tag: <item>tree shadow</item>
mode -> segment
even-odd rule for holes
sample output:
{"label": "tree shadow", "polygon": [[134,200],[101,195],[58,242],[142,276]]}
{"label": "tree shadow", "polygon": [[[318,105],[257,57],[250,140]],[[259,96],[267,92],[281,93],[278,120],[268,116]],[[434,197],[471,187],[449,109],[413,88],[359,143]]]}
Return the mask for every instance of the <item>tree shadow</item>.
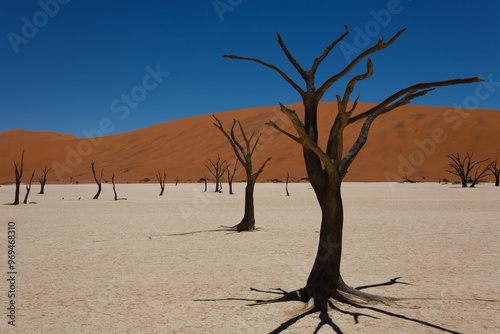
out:
{"label": "tree shadow", "polygon": [[235,234],[243,232],[253,232],[258,231],[261,229],[259,228],[255,228],[254,230],[250,231],[244,231],[238,232],[236,228],[236,226],[228,226],[222,225],[217,228],[218,229],[203,230],[188,232],[172,234],[168,234],[167,236],[182,236],[196,234],[200,233],[217,232],[228,232],[225,234]]}
{"label": "tree shadow", "polygon": [[[367,305],[363,305],[339,301],[334,303],[330,299],[328,302],[331,310],[353,317],[354,324],[358,324],[361,317],[366,317],[374,319],[381,319],[377,317],[366,313],[349,311],[341,308],[338,304],[343,304],[351,306],[358,309],[363,309],[367,310],[406,321],[417,323],[421,325],[447,333],[460,334],[460,332],[449,329],[426,321]],[[251,291],[275,295],[280,296],[272,299],[227,298],[207,299],[197,299],[193,301],[209,302],[224,301],[240,301],[253,302],[245,305],[252,307],[269,304],[293,301],[299,301],[307,304],[308,302],[304,297],[300,296],[299,291],[293,291],[289,292],[279,288],[267,290],[262,290],[250,288]],[[281,333],[309,315],[319,312],[319,317],[320,321],[312,333],[315,334],[324,326],[330,327],[334,332],[338,334],[343,332],[332,320],[328,312],[322,311],[316,307],[312,307],[284,322],[269,333],[274,334]],[[399,284],[412,285],[409,283],[397,281],[402,277],[396,277],[386,282],[358,287],[357,289],[366,289],[375,287],[388,286]],[[401,298],[397,300],[431,299],[435,298]]]}

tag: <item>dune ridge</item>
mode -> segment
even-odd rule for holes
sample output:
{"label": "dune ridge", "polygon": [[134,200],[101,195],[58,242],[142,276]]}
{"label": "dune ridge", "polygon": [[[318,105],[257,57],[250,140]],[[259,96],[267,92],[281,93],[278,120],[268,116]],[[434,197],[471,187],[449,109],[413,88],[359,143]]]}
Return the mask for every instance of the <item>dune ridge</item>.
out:
{"label": "dune ridge", "polygon": [[[21,151],[25,149],[25,168],[26,174],[35,169],[39,175],[40,169],[47,165],[52,168],[48,176],[48,183],[86,183],[93,182],[90,166],[91,160],[95,161],[97,169],[104,168],[104,180],[109,181],[113,172],[118,183],[155,182],[155,172],[166,170],[168,182],[173,182],[178,177],[181,182],[195,182],[208,174],[205,164],[209,158],[214,158],[219,154],[230,163],[235,163],[235,156],[222,134],[214,127],[211,114],[165,123],[127,133],[95,138],[78,138],[74,136],[48,132],[35,132],[15,130],[0,133],[0,183],[14,182],[12,161],[20,159]],[[491,110],[479,110],[469,111],[438,107],[406,106],[378,118],[372,126],[367,144],[351,167],[345,181],[373,182],[380,181],[401,181],[403,176],[419,181],[436,182],[441,178],[455,179],[452,175],[445,172],[448,162],[447,155],[457,152],[473,152],[478,159],[491,158],[500,158],[500,146],[494,143],[500,142],[500,112]],[[279,111],[278,106],[270,106],[217,113],[226,128],[230,128],[233,119],[240,120],[248,132],[255,131],[262,134],[255,156],[255,165],[262,163],[270,155],[272,159],[258,181],[285,180],[288,171],[292,180],[296,181],[307,176],[304,165],[301,147],[265,124],[271,120],[286,129],[293,131],[289,122]],[[336,112],[336,103],[325,102],[320,104],[318,119],[320,134],[320,144],[324,144]],[[357,136],[360,126],[359,122],[349,126],[345,133],[345,149],[348,149]],[[300,116],[303,112],[301,103],[287,106],[296,110]],[[234,179],[239,181],[245,178],[241,166]],[[372,104],[359,104],[357,112],[369,109]]]}

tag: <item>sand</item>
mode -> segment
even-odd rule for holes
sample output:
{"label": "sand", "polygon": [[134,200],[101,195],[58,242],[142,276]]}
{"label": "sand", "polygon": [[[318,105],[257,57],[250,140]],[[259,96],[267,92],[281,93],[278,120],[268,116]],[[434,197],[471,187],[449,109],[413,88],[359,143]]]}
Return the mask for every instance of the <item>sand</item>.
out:
{"label": "sand", "polygon": [[[257,184],[255,198],[258,231],[238,234],[217,230],[220,225],[235,225],[242,216],[244,184],[235,184],[236,195],[204,193],[202,184],[167,184],[164,196],[159,198],[159,185],[117,184],[118,195],[128,200],[113,201],[111,185],[105,184],[100,200],[91,200],[97,187],[91,184],[69,185],[47,185],[45,195],[37,195],[38,186],[34,186],[30,200],[37,204],[0,207],[1,310],[0,331],[23,333],[267,333],[281,328],[283,333],[433,333],[453,332],[470,333],[500,333],[500,217],[499,213],[500,189],[490,184],[481,184],[475,189],[462,189],[455,185],[429,184],[345,183],[343,189],[345,212],[345,230],[342,272],[347,282],[354,286],[378,285],[400,276],[396,284],[367,288],[367,292],[406,298],[398,307],[375,305],[370,308],[357,308],[341,304],[329,313],[332,323],[323,322],[318,313],[308,314],[302,303],[295,301],[252,306],[256,300],[270,300],[281,295],[250,290],[277,292],[276,288],[291,291],[304,286],[313,261],[318,241],[320,212],[310,185],[306,183],[289,184],[290,197],[285,197],[284,184]],[[7,325],[7,226],[10,221],[16,224],[17,269],[16,284],[16,328]],[[14,187],[0,186],[0,203],[12,203]]]}
{"label": "sand", "polygon": [[[104,127],[97,122],[94,128],[82,129],[81,136],[89,133],[96,138],[78,139],[72,136],[43,132],[31,132],[16,130],[0,133],[0,184],[15,181],[12,160],[20,160],[21,152],[25,150],[25,182],[35,169],[37,177],[41,174],[40,169],[48,166],[52,168],[48,176],[50,183],[93,183],[90,162],[95,161],[97,170],[104,168],[104,179],[110,181],[113,172],[120,183],[137,183],[147,178],[154,181],[157,171],[166,171],[168,183],[178,178],[183,182],[195,182],[209,173],[205,167],[209,158],[216,159],[218,154],[230,163],[235,161],[234,153],[224,136],[213,126],[214,119],[209,114],[161,124],[122,134],[114,134],[110,129],[120,123],[120,119],[112,119],[112,124]],[[500,112],[491,110],[468,110],[434,107],[406,106],[380,117],[372,125],[368,141],[351,166],[345,181],[368,182],[399,182],[406,176],[416,181],[437,182],[439,178],[457,179],[446,171],[449,162],[448,155],[459,152],[464,156],[466,152],[474,152],[474,159],[500,159],[500,146],[493,144],[500,142]],[[307,177],[300,145],[264,124],[271,121],[292,132],[290,121],[274,106],[216,113],[227,129],[231,126],[233,119],[240,120],[248,133],[254,131],[262,134],[254,156],[254,164],[260,166],[267,157],[272,157],[259,179],[259,183],[277,179],[284,181],[289,171],[291,181]],[[319,141],[323,148],[336,115],[336,103],[325,102],[320,104],[318,116]],[[360,125],[356,123],[345,129],[345,154],[359,134]],[[356,113],[366,110],[374,105],[359,103]],[[244,170],[240,168],[234,180],[245,179]],[[302,105],[294,104],[289,107],[302,114]],[[491,182],[494,178],[488,175],[483,178]]]}

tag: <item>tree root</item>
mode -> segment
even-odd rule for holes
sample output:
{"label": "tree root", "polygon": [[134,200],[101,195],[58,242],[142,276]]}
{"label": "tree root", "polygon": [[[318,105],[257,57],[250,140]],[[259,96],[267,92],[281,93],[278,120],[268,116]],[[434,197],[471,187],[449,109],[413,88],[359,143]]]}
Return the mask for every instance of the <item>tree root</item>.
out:
{"label": "tree root", "polygon": [[396,301],[400,299],[397,298],[380,296],[360,291],[347,285],[343,282],[342,282],[336,287],[322,287],[320,286],[313,289],[306,287],[297,291],[300,297],[307,302],[307,308],[317,308],[323,312],[327,312],[330,298],[331,298],[340,302],[356,306],[375,304],[381,303],[391,307],[397,307]]}

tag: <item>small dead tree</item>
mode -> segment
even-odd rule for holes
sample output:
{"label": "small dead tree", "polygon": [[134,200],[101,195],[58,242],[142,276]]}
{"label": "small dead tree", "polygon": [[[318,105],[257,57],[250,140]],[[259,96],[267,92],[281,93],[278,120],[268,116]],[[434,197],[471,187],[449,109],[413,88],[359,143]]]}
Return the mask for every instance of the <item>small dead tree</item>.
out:
{"label": "small dead tree", "polygon": [[220,155],[218,154],[217,160],[213,161],[209,158],[210,167],[207,163],[205,165],[209,172],[211,173],[215,180],[215,192],[220,192],[222,189],[222,184],[221,179],[224,174],[228,168],[230,166],[228,166],[226,161],[221,161]]}
{"label": "small dead tree", "polygon": [[35,171],[33,171],[29,181],[26,185],[26,194],[23,203],[26,204],[28,203],[28,198],[31,190],[32,182],[34,177]]}
{"label": "small dead tree", "polygon": [[[470,187],[470,188],[474,188],[476,184],[480,181],[480,178],[489,172],[488,165],[482,168],[480,165],[477,165],[477,166],[474,172],[474,177],[471,178],[472,180]],[[487,160],[482,160],[485,162],[490,159],[485,159]]]}
{"label": "small dead tree", "polygon": [[286,191],[286,196],[290,196],[288,189],[289,177],[289,172],[287,172],[286,185],[285,189]]}
{"label": "small dead tree", "polygon": [[229,189],[229,194],[232,195],[234,194],[233,191],[232,185],[233,181],[236,171],[238,163],[238,160],[236,160],[233,169],[231,174],[231,172],[229,168],[227,170],[227,174]]}
{"label": "small dead tree", "polygon": [[[240,223],[233,227],[237,232],[246,231],[250,231],[255,229],[254,202],[254,190],[256,181],[258,177],[262,172],[266,165],[271,160],[271,156],[267,158],[258,170],[257,172],[253,173],[252,156],[258,144],[261,134],[256,139],[252,145],[251,143],[255,133],[254,131],[248,138],[246,135],[240,121],[234,120],[229,135],[218,118],[214,115],[212,115],[216,122],[214,124],[222,133],[230,143],[234,151],[237,158],[245,169],[246,173],[247,181],[245,193],[245,209],[244,216]],[[235,135],[234,130],[236,124],[238,124],[244,143],[245,147],[237,140]]]}
{"label": "small dead tree", "polygon": [[104,168],[101,169],[101,172],[99,178],[97,178],[95,170],[95,165],[93,160],[91,163],[91,166],[94,179],[98,187],[98,190],[93,199],[98,199],[100,195],[102,187],[101,186],[101,182]]}
{"label": "small dead tree", "polygon": [[470,182],[471,178],[470,174],[475,167],[481,163],[487,161],[488,159],[483,160],[479,161],[473,161],[473,154],[466,153],[466,156],[462,159],[459,152],[455,153],[457,154],[453,154],[446,156],[453,161],[448,165],[452,168],[445,171],[457,176],[460,178],[463,189],[468,186],[466,185]]}
{"label": "small dead tree", "polygon": [[14,161],[15,173],[15,198],[13,204],[14,205],[19,205],[20,188],[23,171],[24,150],[23,149],[20,162],[18,161]]}
{"label": "small dead tree", "polygon": [[176,186],[177,186],[179,181],[179,177],[176,177],[175,187]]}
{"label": "small dead tree", "polygon": [[46,183],[47,179],[47,175],[51,168],[47,168],[47,166],[40,170],[42,171],[43,175],[37,177],[40,183],[41,188],[39,193],[37,194],[44,194],[44,190]]}
{"label": "small dead tree", "polygon": [[500,170],[497,166],[497,159],[496,159],[488,165],[488,169],[495,178],[495,186],[500,186]]}
{"label": "small dead tree", "polygon": [[204,184],[204,192],[207,192],[207,175],[205,174],[203,178]]}
{"label": "small dead tree", "polygon": [[163,175],[158,171],[156,175],[156,177],[159,183],[161,190],[159,194],[159,196],[162,196],[164,192],[165,185],[166,179],[166,173],[164,170]]}

